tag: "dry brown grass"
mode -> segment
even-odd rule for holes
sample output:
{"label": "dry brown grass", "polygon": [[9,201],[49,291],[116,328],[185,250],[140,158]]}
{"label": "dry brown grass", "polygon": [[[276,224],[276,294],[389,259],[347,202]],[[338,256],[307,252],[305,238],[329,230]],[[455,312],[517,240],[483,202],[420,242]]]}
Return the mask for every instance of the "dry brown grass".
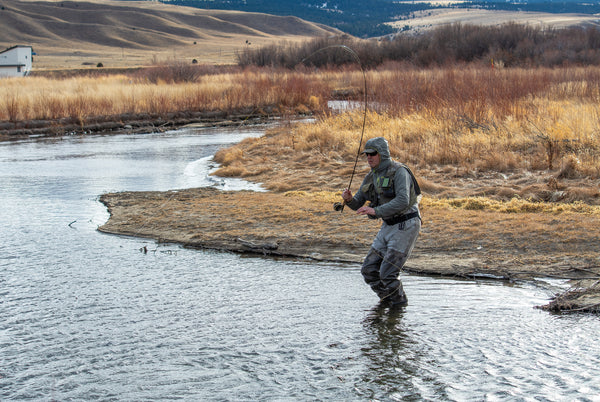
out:
{"label": "dry brown grass", "polygon": [[158,80],[150,82],[143,76],[114,75],[95,77],[76,77],[64,79],[52,79],[44,77],[29,77],[0,80],[0,121],[19,121],[69,118],[82,122],[92,117],[117,115],[128,113],[166,114],[170,112],[193,111],[230,111],[242,108],[258,108],[266,106],[273,106],[296,113],[296,107],[309,112],[308,105],[319,107],[329,88],[311,80],[310,76],[282,71],[258,71],[246,70],[234,73],[206,75],[200,77],[194,82],[170,82]]}
{"label": "dry brown grass", "polygon": [[[365,139],[382,135],[390,141],[392,157],[410,164],[423,178],[423,190],[438,197],[491,196],[505,201],[516,198],[533,201],[582,201],[598,205],[598,156],[592,134],[586,139],[591,145],[580,153],[564,149],[555,159],[554,169],[547,166],[547,150],[537,134],[529,132],[529,122],[514,125],[514,132],[505,126],[484,131],[474,130],[452,131],[450,126],[457,124],[416,113],[402,117],[368,113]],[[245,176],[266,183],[268,188],[284,191],[292,189],[308,190],[325,189],[331,190],[343,188],[348,183],[359,144],[362,121],[361,111],[326,118],[309,125],[295,125],[275,131],[261,139],[247,140],[242,144],[220,151],[215,157],[226,172],[231,166],[245,166]],[[365,172],[365,163],[360,159],[358,167],[358,178]],[[566,108],[564,119],[571,119],[575,116],[572,110]],[[265,165],[271,166],[272,174],[262,172]],[[571,133],[582,141],[586,133]],[[579,114],[580,121],[585,122],[589,115]],[[287,188],[280,184],[274,185],[275,180],[287,184]],[[264,155],[277,155],[276,159]]]}

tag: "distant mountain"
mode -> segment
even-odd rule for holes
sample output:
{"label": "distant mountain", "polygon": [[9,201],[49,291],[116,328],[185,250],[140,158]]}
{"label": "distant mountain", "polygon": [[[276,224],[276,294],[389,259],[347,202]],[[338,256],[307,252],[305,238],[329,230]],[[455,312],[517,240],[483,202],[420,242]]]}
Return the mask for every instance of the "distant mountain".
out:
{"label": "distant mountain", "polygon": [[[449,3],[442,4],[434,1],[430,3],[407,1],[383,0],[222,0],[158,0],[165,3],[208,9],[235,10],[250,12],[257,12],[283,16],[292,15],[310,21],[330,26],[357,37],[375,37],[397,32],[399,30],[386,23],[398,20],[408,20],[413,13],[426,10],[432,10],[447,7]],[[600,2],[596,0],[589,1],[581,0],[521,0],[517,1],[495,0],[483,1],[461,2],[452,3],[452,7],[459,8],[529,12],[593,14],[600,13]]]}

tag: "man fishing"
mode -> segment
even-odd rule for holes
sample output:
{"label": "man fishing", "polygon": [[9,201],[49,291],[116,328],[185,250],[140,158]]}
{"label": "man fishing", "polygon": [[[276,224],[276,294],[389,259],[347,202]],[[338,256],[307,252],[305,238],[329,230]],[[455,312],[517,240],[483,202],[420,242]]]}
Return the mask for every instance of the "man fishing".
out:
{"label": "man fishing", "polygon": [[[367,141],[364,149],[361,153],[366,155],[371,170],[365,177],[357,193],[353,196],[349,189],[342,191],[343,202],[360,215],[365,215],[373,219],[381,218],[383,222],[362,265],[361,272],[365,281],[384,303],[394,307],[406,306],[408,301],[401,282],[398,277],[413,248],[418,236],[421,226],[418,203],[420,199],[420,188],[414,176],[408,167],[391,159],[387,140],[381,136]],[[365,207],[367,201],[371,202]]]}

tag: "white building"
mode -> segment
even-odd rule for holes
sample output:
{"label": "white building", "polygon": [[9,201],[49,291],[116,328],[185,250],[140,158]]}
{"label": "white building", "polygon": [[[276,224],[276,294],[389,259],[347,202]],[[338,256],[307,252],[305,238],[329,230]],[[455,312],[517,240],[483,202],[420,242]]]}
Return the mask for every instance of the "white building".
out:
{"label": "white building", "polygon": [[14,77],[25,76],[31,71],[32,65],[33,50],[31,46],[27,46],[17,45],[0,52],[0,77]]}

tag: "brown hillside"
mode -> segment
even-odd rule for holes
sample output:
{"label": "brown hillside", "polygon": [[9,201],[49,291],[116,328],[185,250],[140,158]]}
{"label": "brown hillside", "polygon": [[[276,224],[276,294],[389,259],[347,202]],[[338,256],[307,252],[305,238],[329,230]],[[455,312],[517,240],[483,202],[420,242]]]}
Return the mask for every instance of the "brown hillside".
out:
{"label": "brown hillside", "polygon": [[40,69],[69,67],[73,68],[101,63],[106,67],[135,66],[148,64],[152,61],[172,59],[213,63],[230,63],[234,61],[235,52],[245,46],[257,46],[276,41],[286,40],[295,41],[337,33],[334,29],[305,21],[295,17],[282,17],[263,14],[216,10],[203,10],[151,2],[125,2],[90,0],[82,1],[54,1],[0,0],[0,48],[16,45],[32,45],[36,54],[34,68]]}

